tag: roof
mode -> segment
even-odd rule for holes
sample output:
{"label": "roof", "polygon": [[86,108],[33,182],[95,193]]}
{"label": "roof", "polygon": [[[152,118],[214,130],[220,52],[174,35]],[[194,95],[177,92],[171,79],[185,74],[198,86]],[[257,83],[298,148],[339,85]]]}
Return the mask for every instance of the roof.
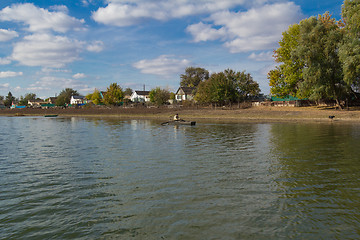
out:
{"label": "roof", "polygon": [[149,95],[150,91],[143,91],[135,90],[134,93],[135,91],[137,95]]}
{"label": "roof", "polygon": [[271,101],[288,101],[303,100],[296,97],[294,97],[290,95],[289,95],[283,98],[273,96],[271,97]]}
{"label": "roof", "polygon": [[193,87],[179,87],[179,88],[176,93],[177,94],[181,89],[185,94],[189,95],[193,94],[193,91],[197,88]]}
{"label": "roof", "polygon": [[82,96],[72,96],[73,99],[84,99],[86,97]]}

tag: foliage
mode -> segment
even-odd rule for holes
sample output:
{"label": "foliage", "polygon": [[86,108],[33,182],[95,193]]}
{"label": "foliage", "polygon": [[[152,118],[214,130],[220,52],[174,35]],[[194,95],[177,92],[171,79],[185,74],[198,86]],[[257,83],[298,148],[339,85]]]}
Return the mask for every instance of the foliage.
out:
{"label": "foliage", "polygon": [[0,96],[0,101],[4,100],[4,96]]}
{"label": "foliage", "polygon": [[236,72],[230,69],[228,69],[223,72],[215,73],[211,75],[209,79],[205,81],[200,83],[198,90],[195,96],[195,100],[201,103],[222,104],[230,104],[234,102],[242,101],[251,96],[254,96],[260,93],[260,89],[258,83],[253,80],[250,74],[246,74],[245,71],[241,72]]}
{"label": "foliage", "polygon": [[208,79],[209,77],[209,73],[206,69],[197,67],[198,68],[192,67],[187,67],[185,70],[185,74],[181,74],[180,78],[181,78],[180,86],[183,87],[196,87],[202,82]]}
{"label": "foliage", "polygon": [[99,90],[97,89],[95,89],[93,93],[86,95],[86,97],[87,99],[93,101],[91,102],[97,105],[101,104],[102,102],[102,98]]}
{"label": "foliage", "polygon": [[170,92],[168,90],[162,89],[159,87],[156,88],[151,90],[149,94],[150,100],[153,103],[159,106],[165,104],[170,98]]}
{"label": "foliage", "polygon": [[292,54],[293,51],[299,46],[300,30],[300,24],[294,24],[289,27],[289,29],[282,34],[283,36],[279,43],[280,47],[274,51],[274,55],[276,62],[280,62],[283,63],[279,66],[277,66],[275,70],[271,70],[268,75],[268,79],[270,80],[271,93],[276,96],[283,97],[289,95],[298,96],[298,85],[302,80],[302,71],[304,67],[303,61]]}
{"label": "foliage", "polygon": [[103,102],[107,105],[120,105],[124,97],[124,93],[121,87],[116,83],[112,83],[107,89],[106,93],[104,96]]}
{"label": "foliage", "polygon": [[65,89],[61,91],[56,100],[56,105],[59,106],[64,106],[66,104],[70,104],[71,96],[75,96],[80,94],[76,91],[78,90],[74,90],[71,88],[65,88]]}
{"label": "foliage", "polygon": [[28,100],[35,100],[36,98],[36,94],[34,93],[28,93],[23,97],[22,95],[20,98],[19,104],[22,105],[28,105]]}
{"label": "foliage", "polygon": [[175,100],[175,93],[171,92],[170,91],[169,99],[174,100]]}
{"label": "foliage", "polygon": [[344,25],[344,42],[339,50],[339,57],[342,63],[342,67],[344,76],[344,81],[355,90],[360,91],[360,0],[355,1],[345,0],[342,9],[342,14]]}
{"label": "foliage", "polygon": [[126,96],[127,95],[131,96],[133,92],[133,89],[129,88],[126,88],[124,91],[124,95]]}
{"label": "foliage", "polygon": [[4,105],[8,107],[9,107],[13,104],[12,103],[15,99],[15,98],[10,91],[7,96],[5,98]]}

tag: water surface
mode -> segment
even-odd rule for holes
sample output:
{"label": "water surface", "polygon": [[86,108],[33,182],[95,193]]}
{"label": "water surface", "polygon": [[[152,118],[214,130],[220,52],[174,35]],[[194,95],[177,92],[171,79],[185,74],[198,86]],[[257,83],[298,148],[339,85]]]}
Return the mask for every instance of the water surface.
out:
{"label": "water surface", "polygon": [[0,239],[355,239],[360,238],[360,184],[358,180],[360,167],[359,160],[360,125],[353,124],[315,123],[298,124],[280,123],[199,124],[195,126],[161,126],[157,121],[101,119],[21,117],[0,117]]}

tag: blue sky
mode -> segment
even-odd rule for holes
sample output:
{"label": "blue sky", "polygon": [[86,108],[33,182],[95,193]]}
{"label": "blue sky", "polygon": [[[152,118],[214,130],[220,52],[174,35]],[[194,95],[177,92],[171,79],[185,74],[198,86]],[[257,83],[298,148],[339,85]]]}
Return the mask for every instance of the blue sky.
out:
{"label": "blue sky", "polygon": [[19,97],[28,93],[34,93],[43,98],[54,96],[65,88],[72,88],[85,95],[95,89],[104,90],[114,81],[124,88],[130,87],[135,90],[142,90],[144,85],[147,91],[159,86],[175,92],[179,85],[181,75],[189,65],[207,69],[210,73],[223,71],[228,68],[238,71],[247,71],[258,82],[263,93],[268,94],[269,88],[266,73],[276,65],[271,56],[273,51],[277,47],[282,33],[292,24],[297,23],[302,19],[329,11],[336,19],[340,19],[342,0],[296,0],[292,1],[280,0],[124,0],[37,0],[30,1],[0,0],[0,95],[6,96],[10,90],[14,96]]}

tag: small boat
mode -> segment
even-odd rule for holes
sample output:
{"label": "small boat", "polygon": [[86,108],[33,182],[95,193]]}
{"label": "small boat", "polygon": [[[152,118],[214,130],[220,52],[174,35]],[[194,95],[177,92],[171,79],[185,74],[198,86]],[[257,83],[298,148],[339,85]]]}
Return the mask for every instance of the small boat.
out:
{"label": "small boat", "polygon": [[46,115],[43,117],[57,117],[59,115],[53,114],[48,114],[50,115]]}
{"label": "small boat", "polygon": [[196,125],[196,122],[194,121],[176,120],[178,121],[173,120],[175,121],[170,121],[162,123],[160,124],[163,125],[189,125],[193,126]]}

